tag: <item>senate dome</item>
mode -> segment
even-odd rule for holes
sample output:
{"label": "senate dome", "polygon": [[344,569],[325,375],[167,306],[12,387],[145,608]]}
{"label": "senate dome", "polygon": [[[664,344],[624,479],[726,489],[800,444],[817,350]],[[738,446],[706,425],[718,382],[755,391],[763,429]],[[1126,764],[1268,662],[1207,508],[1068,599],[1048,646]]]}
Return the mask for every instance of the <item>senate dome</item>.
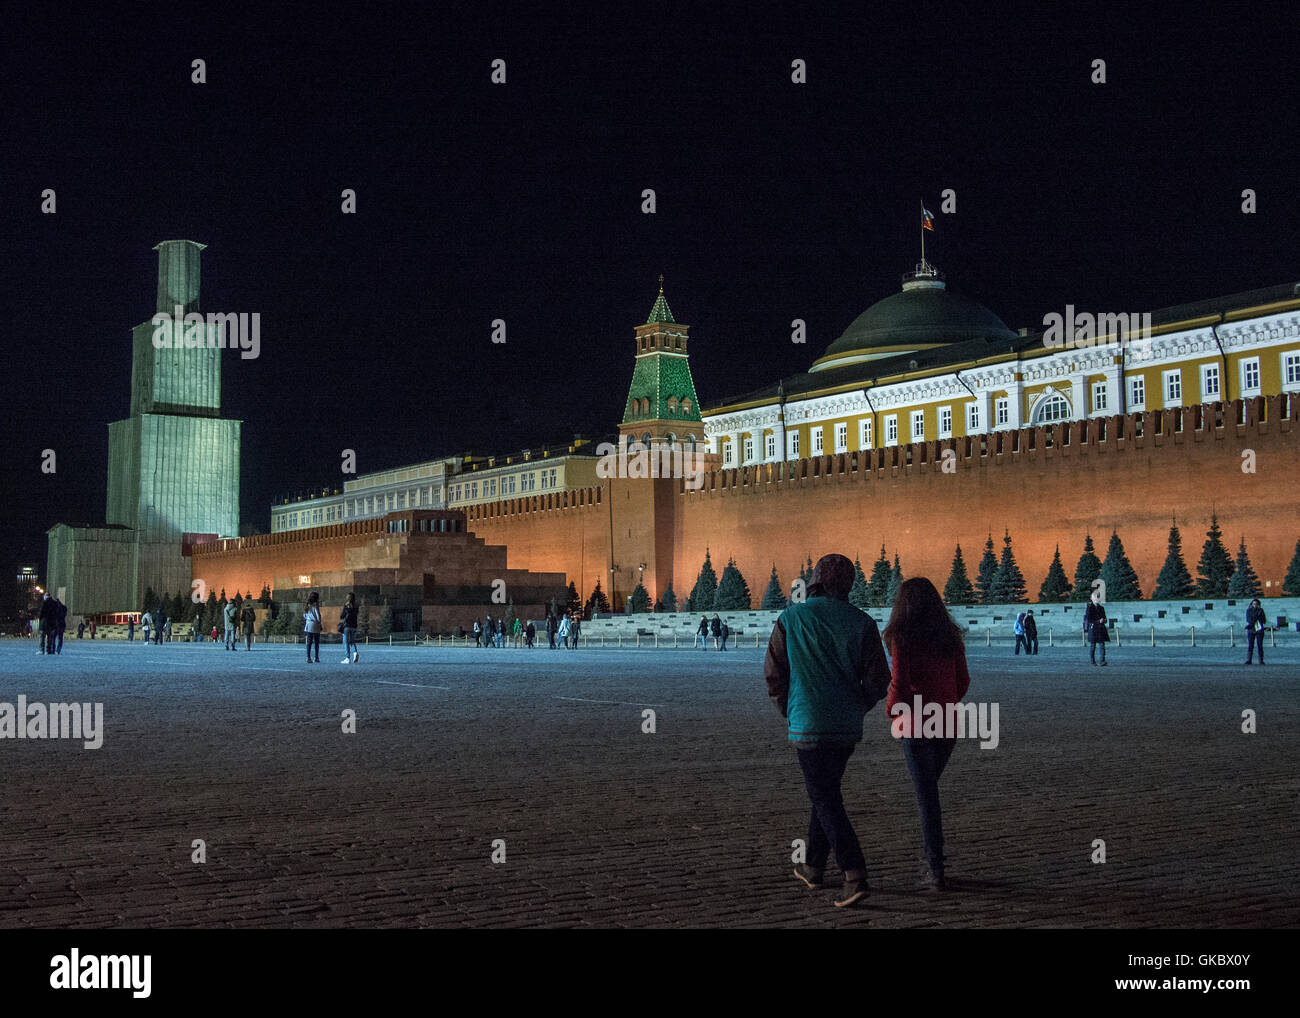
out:
{"label": "senate dome", "polygon": [[969,299],[949,291],[937,271],[927,265],[924,270],[906,275],[901,291],[875,303],[861,314],[810,368],[815,372],[950,344],[979,340],[993,341],[1016,340],[1017,334],[989,309]]}

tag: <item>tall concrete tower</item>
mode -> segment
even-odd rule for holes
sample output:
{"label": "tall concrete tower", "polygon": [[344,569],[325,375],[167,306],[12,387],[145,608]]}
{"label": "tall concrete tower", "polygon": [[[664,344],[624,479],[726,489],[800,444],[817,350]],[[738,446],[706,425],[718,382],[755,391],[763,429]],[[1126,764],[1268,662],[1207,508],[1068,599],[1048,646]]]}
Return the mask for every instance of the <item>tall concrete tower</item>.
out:
{"label": "tall concrete tower", "polygon": [[50,531],[50,587],[64,586],[67,604],[77,613],[138,609],[146,585],[160,593],[190,590],[190,564],[183,545],[187,534],[238,536],[241,423],[219,417],[222,357],[232,355],[223,349],[222,325],[182,319],[199,311],[201,253],[205,246],[186,239],[159,243],[157,315],[133,329],[130,417],[110,424],[106,528],[73,528],[60,525]]}

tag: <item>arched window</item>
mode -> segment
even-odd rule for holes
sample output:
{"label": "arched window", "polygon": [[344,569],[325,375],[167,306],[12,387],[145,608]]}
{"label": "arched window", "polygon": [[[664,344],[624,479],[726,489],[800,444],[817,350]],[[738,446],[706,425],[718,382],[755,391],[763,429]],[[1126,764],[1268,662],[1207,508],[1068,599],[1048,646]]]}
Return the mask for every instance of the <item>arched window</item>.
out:
{"label": "arched window", "polygon": [[642,439],[643,443],[647,449],[651,446],[651,434],[647,432],[643,435]]}
{"label": "arched window", "polygon": [[1040,398],[1036,404],[1033,413],[1031,423],[1037,425],[1069,420],[1071,416],[1070,402],[1059,392],[1053,392]]}
{"label": "arched window", "polygon": [[691,412],[691,400],[688,398],[684,398],[681,402],[681,408],[683,415],[689,415]]}
{"label": "arched window", "polygon": [[643,415],[647,415],[650,413],[651,405],[648,396],[641,399],[641,409]]}
{"label": "arched window", "polygon": [[676,414],[678,402],[676,397],[670,397],[667,404],[668,413],[672,416]]}

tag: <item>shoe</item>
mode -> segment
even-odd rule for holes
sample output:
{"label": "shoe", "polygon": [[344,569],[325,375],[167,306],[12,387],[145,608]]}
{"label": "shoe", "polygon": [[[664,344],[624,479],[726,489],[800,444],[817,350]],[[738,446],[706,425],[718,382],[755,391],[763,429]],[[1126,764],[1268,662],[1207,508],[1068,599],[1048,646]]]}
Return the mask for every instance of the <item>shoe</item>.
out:
{"label": "shoe", "polygon": [[353,664],[354,663],[358,663],[359,659],[359,655],[354,655],[352,659]]}
{"label": "shoe", "polygon": [[928,868],[922,880],[922,890],[927,892],[938,893],[946,891],[946,883],[943,871],[935,871]]}
{"label": "shoe", "polygon": [[1106,661],[1101,661],[1100,666],[1104,667],[1108,665]]}
{"label": "shoe", "polygon": [[841,895],[834,902],[835,907],[851,907],[863,901],[868,897],[869,889],[866,877],[860,879],[852,880],[846,879]]}
{"label": "shoe", "polygon": [[795,866],[793,875],[809,889],[814,890],[822,889],[824,885],[823,872],[812,868],[806,864],[800,863]]}
{"label": "shoe", "polygon": [[348,658],[345,658],[340,662],[345,665],[352,663],[350,662],[352,661]]}

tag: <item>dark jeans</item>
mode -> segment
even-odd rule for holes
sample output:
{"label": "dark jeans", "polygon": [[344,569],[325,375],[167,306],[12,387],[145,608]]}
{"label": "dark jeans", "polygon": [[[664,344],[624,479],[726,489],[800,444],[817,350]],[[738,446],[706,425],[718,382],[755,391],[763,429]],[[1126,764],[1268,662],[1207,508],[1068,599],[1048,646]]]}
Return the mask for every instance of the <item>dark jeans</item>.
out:
{"label": "dark jeans", "polygon": [[1096,658],[1097,650],[1100,646],[1101,656],[1101,663],[1104,664],[1106,660],[1106,642],[1102,641],[1090,641],[1091,648],[1090,655],[1093,664],[1097,663]]}
{"label": "dark jeans", "polygon": [[1037,654],[1039,649],[1038,638],[1036,634],[1032,635],[1027,634],[1023,637],[1025,649],[1027,654]]}
{"label": "dark jeans", "polygon": [[1251,663],[1254,655],[1254,649],[1258,645],[1259,663],[1264,664],[1264,631],[1248,632],[1248,650],[1247,663]]}
{"label": "dark jeans", "polygon": [[1028,642],[1026,637],[1021,634],[1016,634],[1015,655],[1019,656],[1022,645],[1023,645],[1028,653]]}
{"label": "dark jeans", "polygon": [[251,651],[254,633],[251,625],[249,625],[245,632],[246,646],[246,650]]}
{"label": "dark jeans", "polygon": [[313,657],[313,646],[315,649],[315,661],[319,663],[320,643],[320,637],[322,635],[318,632],[305,632],[306,648],[308,661],[312,661]]}
{"label": "dark jeans", "polygon": [[842,797],[841,784],[846,765],[855,748],[854,744],[835,744],[831,743],[797,750],[807,792],[812,805],[809,828],[806,864],[814,870],[823,871],[832,848],[841,871],[855,870],[865,872],[865,862],[859,841],[847,815]]}
{"label": "dark jeans", "polygon": [[938,781],[955,747],[956,739],[904,738],[902,742],[905,760],[914,785],[919,808],[925,857],[933,873],[942,874],[944,869],[943,836]]}

